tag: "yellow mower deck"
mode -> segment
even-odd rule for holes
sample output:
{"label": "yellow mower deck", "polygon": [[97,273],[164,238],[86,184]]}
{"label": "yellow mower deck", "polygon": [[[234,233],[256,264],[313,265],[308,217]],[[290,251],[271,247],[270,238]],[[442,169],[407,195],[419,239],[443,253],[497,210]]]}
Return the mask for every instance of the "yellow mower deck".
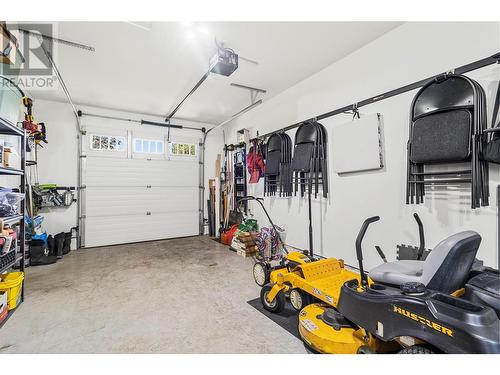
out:
{"label": "yellow mower deck", "polygon": [[373,339],[369,336],[365,336],[363,330],[348,327],[344,327],[337,330],[317,318],[324,312],[327,307],[320,304],[312,304],[303,309],[299,315],[299,331],[300,335],[306,344],[317,352],[322,353],[351,354],[356,354],[361,346],[366,346],[372,348],[375,344]]}
{"label": "yellow mower deck", "polygon": [[297,288],[336,308],[342,285],[347,281],[355,279],[360,280],[359,274],[344,268],[344,261],[333,258],[324,259],[299,265],[291,270],[283,269],[279,269],[272,272],[270,276],[270,281],[275,284],[268,295],[267,300],[272,301],[281,290],[287,291],[291,289]]}

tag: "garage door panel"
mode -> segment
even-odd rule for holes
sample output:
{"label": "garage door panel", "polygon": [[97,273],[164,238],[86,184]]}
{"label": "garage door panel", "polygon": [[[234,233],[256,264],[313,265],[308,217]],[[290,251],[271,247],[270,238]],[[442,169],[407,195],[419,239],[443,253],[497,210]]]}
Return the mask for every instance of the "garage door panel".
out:
{"label": "garage door panel", "polygon": [[[197,235],[199,231],[199,165],[197,157],[167,157],[168,144],[164,144],[164,153],[135,153],[133,147],[134,139],[166,140],[167,129],[147,128],[136,129],[133,125],[126,129],[117,129],[110,127],[108,120],[92,126],[89,134],[100,134],[101,140],[103,136],[126,136],[126,146],[120,151],[90,147],[89,138],[85,140],[86,158],[84,159],[83,174],[85,219],[83,229],[85,247],[92,247]],[[200,141],[189,141],[196,144]]]}
{"label": "garage door panel", "polygon": [[94,217],[86,219],[86,231],[93,234],[86,238],[86,247],[92,247],[163,239],[196,235],[198,232],[198,211],[193,212],[171,213],[144,215],[135,215],[104,217]]}
{"label": "garage door panel", "polygon": [[100,187],[88,187],[85,192],[86,196],[87,206],[86,217],[118,215],[130,215],[145,214],[146,212],[159,213],[191,211],[198,211],[198,198],[197,200],[198,187],[154,187],[150,188],[140,187],[118,187],[114,188]]}
{"label": "garage door panel", "polygon": [[148,185],[157,186],[198,186],[199,170],[198,163],[174,160],[150,160],[107,158],[88,157],[86,163],[85,179],[84,183],[88,186],[144,186]]}

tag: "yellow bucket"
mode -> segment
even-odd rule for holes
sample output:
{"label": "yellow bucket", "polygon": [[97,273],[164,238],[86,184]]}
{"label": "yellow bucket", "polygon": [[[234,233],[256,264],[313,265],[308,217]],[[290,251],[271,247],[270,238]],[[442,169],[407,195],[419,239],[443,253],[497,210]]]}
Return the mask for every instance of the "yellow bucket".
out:
{"label": "yellow bucket", "polygon": [[9,273],[0,275],[0,291],[4,291],[7,292],[8,310],[14,309],[17,305],[18,297],[20,293],[24,276],[24,272],[13,272]]}

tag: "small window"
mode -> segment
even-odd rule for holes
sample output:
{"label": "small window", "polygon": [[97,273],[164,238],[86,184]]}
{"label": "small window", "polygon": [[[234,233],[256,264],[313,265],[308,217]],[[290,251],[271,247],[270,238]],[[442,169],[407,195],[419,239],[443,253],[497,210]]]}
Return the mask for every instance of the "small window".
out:
{"label": "small window", "polygon": [[136,153],[159,154],[163,154],[164,152],[164,142],[160,140],[139,139],[135,139],[134,142],[134,148],[133,152]]}
{"label": "small window", "polygon": [[91,150],[117,151],[125,151],[125,138],[116,136],[99,135],[93,134],[90,141],[90,146]]}
{"label": "small window", "polygon": [[158,142],[157,140],[156,145],[157,153],[159,153],[163,154],[164,152],[164,143],[162,142]]}
{"label": "small window", "polygon": [[196,156],[197,152],[197,148],[196,144],[180,143],[170,143],[170,154],[174,156],[189,156],[193,157]]}
{"label": "small window", "polygon": [[138,139],[136,139],[134,143],[134,152],[135,152],[139,153],[142,152],[142,140]]}

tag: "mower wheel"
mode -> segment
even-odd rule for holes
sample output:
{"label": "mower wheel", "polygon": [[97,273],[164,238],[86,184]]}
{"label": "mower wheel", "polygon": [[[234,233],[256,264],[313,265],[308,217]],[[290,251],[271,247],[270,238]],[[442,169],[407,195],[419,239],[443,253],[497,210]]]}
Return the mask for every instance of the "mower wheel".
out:
{"label": "mower wheel", "polygon": [[423,346],[418,345],[414,345],[405,348],[399,351],[398,354],[433,354],[435,353],[431,350]]}
{"label": "mower wheel", "polygon": [[291,290],[289,296],[290,302],[293,308],[298,311],[302,310],[304,307],[312,303],[313,303],[313,297],[299,289],[295,288]]}
{"label": "mower wheel", "polygon": [[357,354],[374,354],[376,353],[373,349],[366,345],[363,345],[359,347],[357,351]]}
{"label": "mower wheel", "polygon": [[262,287],[260,295],[260,299],[264,309],[270,312],[275,313],[279,313],[284,309],[286,301],[285,296],[283,290],[279,291],[274,300],[270,303],[267,299],[268,295],[274,285],[275,284],[269,283]]}
{"label": "mower wheel", "polygon": [[253,274],[255,283],[261,287],[262,287],[266,284],[269,283],[270,276],[270,272],[268,266],[263,262],[256,262],[253,267]]}

